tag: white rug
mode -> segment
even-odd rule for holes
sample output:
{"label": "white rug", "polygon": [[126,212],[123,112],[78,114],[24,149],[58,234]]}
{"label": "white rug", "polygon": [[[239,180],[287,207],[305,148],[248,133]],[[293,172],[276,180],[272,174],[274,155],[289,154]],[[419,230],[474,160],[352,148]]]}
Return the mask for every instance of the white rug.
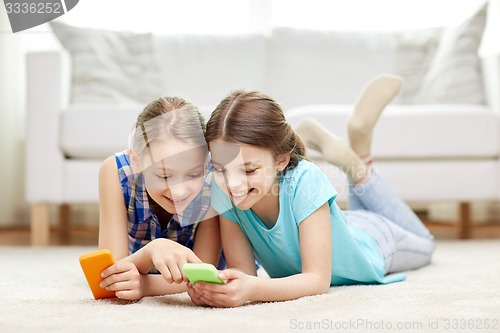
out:
{"label": "white rug", "polygon": [[137,302],[114,300],[94,301],[88,288],[78,262],[79,255],[95,249],[87,247],[61,247],[43,248],[0,247],[0,332],[162,332],[294,332],[298,331],[377,332],[500,332],[500,240],[475,241],[440,241],[432,264],[417,271],[409,272],[407,281],[383,286],[356,286],[331,288],[329,294],[285,302],[255,304],[233,309],[214,309],[197,307],[192,304],[186,293],[170,296],[144,298]]}

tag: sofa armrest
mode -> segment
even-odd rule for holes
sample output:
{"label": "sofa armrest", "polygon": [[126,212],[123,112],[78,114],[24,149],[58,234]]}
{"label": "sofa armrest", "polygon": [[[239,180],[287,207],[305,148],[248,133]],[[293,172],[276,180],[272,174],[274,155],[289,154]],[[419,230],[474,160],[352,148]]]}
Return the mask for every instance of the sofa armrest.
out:
{"label": "sofa armrest", "polygon": [[486,102],[490,107],[496,114],[500,115],[500,54],[493,54],[482,58],[482,63],[483,83],[485,91],[486,98]]}
{"label": "sofa armrest", "polygon": [[28,53],[26,61],[27,67],[27,100],[26,149],[26,198],[29,203],[60,203],[63,198],[64,157],[60,149],[59,141],[60,133],[60,114],[63,106],[67,104],[69,87],[70,71],[69,57],[63,53],[57,51],[51,52]]}
{"label": "sofa armrest", "polygon": [[486,23],[478,53],[478,54],[482,61],[482,73],[484,89],[486,97],[486,102],[497,115],[500,115],[500,50],[498,42],[498,35],[500,31],[500,0],[489,0],[487,10]]}

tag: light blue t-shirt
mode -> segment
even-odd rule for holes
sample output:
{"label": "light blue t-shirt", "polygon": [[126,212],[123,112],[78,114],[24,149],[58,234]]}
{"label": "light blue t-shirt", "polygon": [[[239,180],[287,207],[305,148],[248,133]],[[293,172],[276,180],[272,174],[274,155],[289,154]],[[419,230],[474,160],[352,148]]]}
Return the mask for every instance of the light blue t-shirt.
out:
{"label": "light blue t-shirt", "polygon": [[276,224],[270,229],[255,215],[251,209],[243,210],[236,208],[218,185],[214,185],[212,189],[212,204],[215,210],[230,220],[238,223],[253,247],[256,258],[272,279],[301,273],[302,269],[299,238],[299,224],[306,218],[327,202],[330,208],[332,240],[332,268],[331,285],[340,285],[366,283],[387,283],[404,280],[406,275],[401,274],[384,277],[384,262],[380,251],[373,238],[364,231],[348,224],[343,213],[334,201],[337,194],[331,183],[319,168],[314,164],[303,159],[294,169],[288,171],[279,178],[279,201],[280,211]]}

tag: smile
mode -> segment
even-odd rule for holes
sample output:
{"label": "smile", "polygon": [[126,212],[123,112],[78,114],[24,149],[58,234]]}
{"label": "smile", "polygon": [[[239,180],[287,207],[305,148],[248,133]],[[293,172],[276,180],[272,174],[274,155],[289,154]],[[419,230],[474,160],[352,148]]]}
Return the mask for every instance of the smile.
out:
{"label": "smile", "polygon": [[233,198],[238,200],[242,200],[246,198],[249,193],[253,191],[253,189],[249,189],[251,190],[246,190],[242,191],[234,192],[231,191],[230,193]]}
{"label": "smile", "polygon": [[189,196],[186,197],[180,200],[175,200],[168,197],[165,197],[171,204],[176,205],[182,205],[186,203],[186,202],[189,198]]}

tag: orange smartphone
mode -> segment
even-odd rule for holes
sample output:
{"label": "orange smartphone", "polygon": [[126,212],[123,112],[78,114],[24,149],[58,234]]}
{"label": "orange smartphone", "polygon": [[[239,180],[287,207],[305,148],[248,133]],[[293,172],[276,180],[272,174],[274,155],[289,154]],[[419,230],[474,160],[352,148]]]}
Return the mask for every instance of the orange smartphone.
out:
{"label": "orange smartphone", "polygon": [[114,264],[114,260],[111,251],[107,249],[103,249],[85,254],[79,257],[79,261],[88,284],[95,299],[111,298],[115,298],[116,296],[114,291],[108,291],[99,285],[102,279],[101,275],[102,271]]}

